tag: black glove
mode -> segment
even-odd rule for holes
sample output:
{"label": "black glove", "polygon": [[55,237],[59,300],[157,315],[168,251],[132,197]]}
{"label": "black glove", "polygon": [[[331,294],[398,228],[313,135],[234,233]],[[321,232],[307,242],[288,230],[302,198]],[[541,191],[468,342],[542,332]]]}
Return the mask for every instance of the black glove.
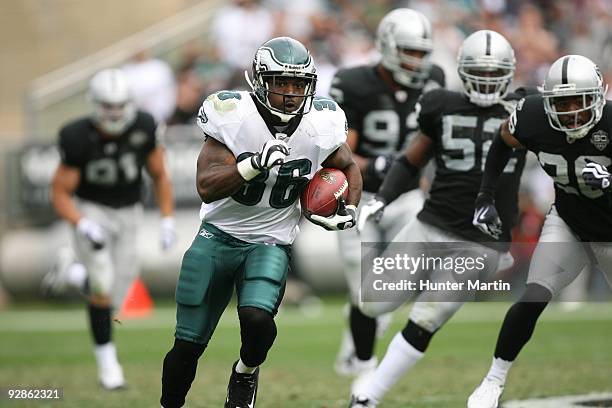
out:
{"label": "black glove", "polygon": [[473,219],[473,225],[486,234],[498,240],[502,232],[502,224],[496,209],[494,198],[489,194],[480,192],[475,202],[475,211]]}

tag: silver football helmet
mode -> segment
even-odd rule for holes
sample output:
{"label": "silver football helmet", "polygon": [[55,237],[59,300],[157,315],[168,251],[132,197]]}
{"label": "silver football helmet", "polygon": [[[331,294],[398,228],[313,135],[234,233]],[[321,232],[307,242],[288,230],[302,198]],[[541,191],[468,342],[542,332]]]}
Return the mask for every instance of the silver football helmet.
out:
{"label": "silver football helmet", "polygon": [[[588,58],[578,55],[567,55],[558,59],[551,65],[541,90],[544,102],[544,107],[550,126],[554,129],[565,133],[570,142],[586,136],[593,126],[597,124],[601,118],[605,104],[605,95],[607,91],[607,84],[604,88],[602,76],[597,66]],[[580,108],[562,111],[557,108],[562,99],[569,97],[580,97]],[[581,120],[581,114],[588,111],[590,114],[588,120]]]}
{"label": "silver football helmet", "polygon": [[99,72],[93,77],[90,83],[88,97],[93,109],[93,120],[98,128],[109,135],[119,135],[125,131],[134,121],[136,117],[136,109],[126,75],[121,69],[108,69]]}
{"label": "silver football helmet", "polygon": [[[245,70],[245,78],[253,90],[259,102],[286,123],[294,116],[308,113],[311,108],[316,89],[317,74],[313,58],[305,46],[300,42],[289,37],[277,37],[268,41],[258,48],[255,55],[252,68],[253,81],[249,79],[248,74]],[[278,82],[287,79],[296,78],[302,80],[303,91],[298,94],[285,94],[274,91]],[[284,103],[282,109],[272,105],[269,100],[269,94],[283,95],[283,100],[288,97],[301,97],[302,101],[300,105],[290,110],[286,109]]]}
{"label": "silver football helmet", "polygon": [[458,54],[458,73],[464,85],[464,92],[469,98],[471,102],[479,106],[486,107],[499,103],[506,94],[514,75],[516,62],[513,49],[509,42],[497,32],[489,30],[480,30],[469,35],[463,42]]}
{"label": "silver football helmet", "polygon": [[[382,58],[382,65],[392,72],[393,78],[398,84],[412,88],[421,89],[429,75],[431,67],[430,56],[433,49],[432,31],[430,22],[424,15],[417,11],[405,8],[400,8],[389,12],[380,22],[377,30],[376,47]],[[412,50],[425,52],[423,57],[410,56],[403,52],[405,50]]]}

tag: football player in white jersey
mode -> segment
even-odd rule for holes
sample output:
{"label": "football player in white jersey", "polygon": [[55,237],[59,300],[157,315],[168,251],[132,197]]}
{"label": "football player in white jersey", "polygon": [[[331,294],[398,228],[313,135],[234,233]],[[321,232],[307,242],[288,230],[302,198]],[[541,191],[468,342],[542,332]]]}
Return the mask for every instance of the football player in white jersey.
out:
{"label": "football player in white jersey", "polygon": [[203,202],[200,213],[202,224],[191,246],[184,255],[176,292],[177,318],[174,346],[165,357],[163,365],[161,406],[168,408],[184,406],[186,395],[195,376],[197,363],[236,287],[241,340],[240,354],[231,371],[225,407],[255,407],[259,369],[273,343],[277,332],[274,318],[283,295],[291,245],[298,232],[301,213],[298,196],[320,166],[337,168],[345,173],[350,187],[346,201],[340,200],[336,213],[329,217],[311,216],[311,221],[329,230],[340,230],[352,227],[355,222],[355,209],[360,199],[362,179],[346,141],[347,126],[344,113],[333,100],[314,98],[317,78],[314,62],[308,50],[299,42],[287,37],[270,39],[258,49],[253,62],[252,81],[246,76],[253,92],[221,91],[207,97],[199,112],[197,121],[206,138],[198,160],[197,188]]}

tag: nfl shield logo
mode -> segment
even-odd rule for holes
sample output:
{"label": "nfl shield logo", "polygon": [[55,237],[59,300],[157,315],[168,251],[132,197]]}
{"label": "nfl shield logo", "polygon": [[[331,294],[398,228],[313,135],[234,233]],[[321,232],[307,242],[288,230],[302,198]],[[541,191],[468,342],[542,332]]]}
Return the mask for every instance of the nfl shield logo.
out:
{"label": "nfl shield logo", "polygon": [[597,150],[602,151],[608,146],[609,142],[609,138],[607,133],[603,130],[597,130],[599,131],[593,133],[591,137],[591,143],[594,145]]}

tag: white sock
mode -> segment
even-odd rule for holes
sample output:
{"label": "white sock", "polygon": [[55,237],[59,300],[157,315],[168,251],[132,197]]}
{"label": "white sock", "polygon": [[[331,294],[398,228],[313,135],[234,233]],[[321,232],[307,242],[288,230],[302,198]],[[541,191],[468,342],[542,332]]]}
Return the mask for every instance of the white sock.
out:
{"label": "white sock", "polygon": [[70,285],[82,290],[84,288],[85,282],[87,278],[87,273],[86,269],[84,265],[79,263],[73,263],[68,267],[67,276],[67,281]]}
{"label": "white sock", "polygon": [[501,385],[504,385],[506,381],[507,375],[513,363],[512,361],[507,361],[500,358],[494,358],[491,365],[490,369],[486,376],[487,379],[494,381]]}
{"label": "white sock", "polygon": [[251,374],[255,372],[257,368],[258,367],[251,367],[247,366],[243,363],[241,359],[240,358],[236,366],[235,371],[238,373],[247,374]]}
{"label": "white sock", "polygon": [[374,373],[368,380],[364,387],[364,392],[365,396],[371,399],[377,404],[383,397],[400,378],[423,357],[424,353],[416,349],[406,341],[400,332],[395,335],[388,347],[386,354]]}
{"label": "white sock", "polygon": [[116,348],[113,342],[109,342],[104,344],[95,346],[95,355],[99,366],[105,366],[109,364],[118,364]]}

